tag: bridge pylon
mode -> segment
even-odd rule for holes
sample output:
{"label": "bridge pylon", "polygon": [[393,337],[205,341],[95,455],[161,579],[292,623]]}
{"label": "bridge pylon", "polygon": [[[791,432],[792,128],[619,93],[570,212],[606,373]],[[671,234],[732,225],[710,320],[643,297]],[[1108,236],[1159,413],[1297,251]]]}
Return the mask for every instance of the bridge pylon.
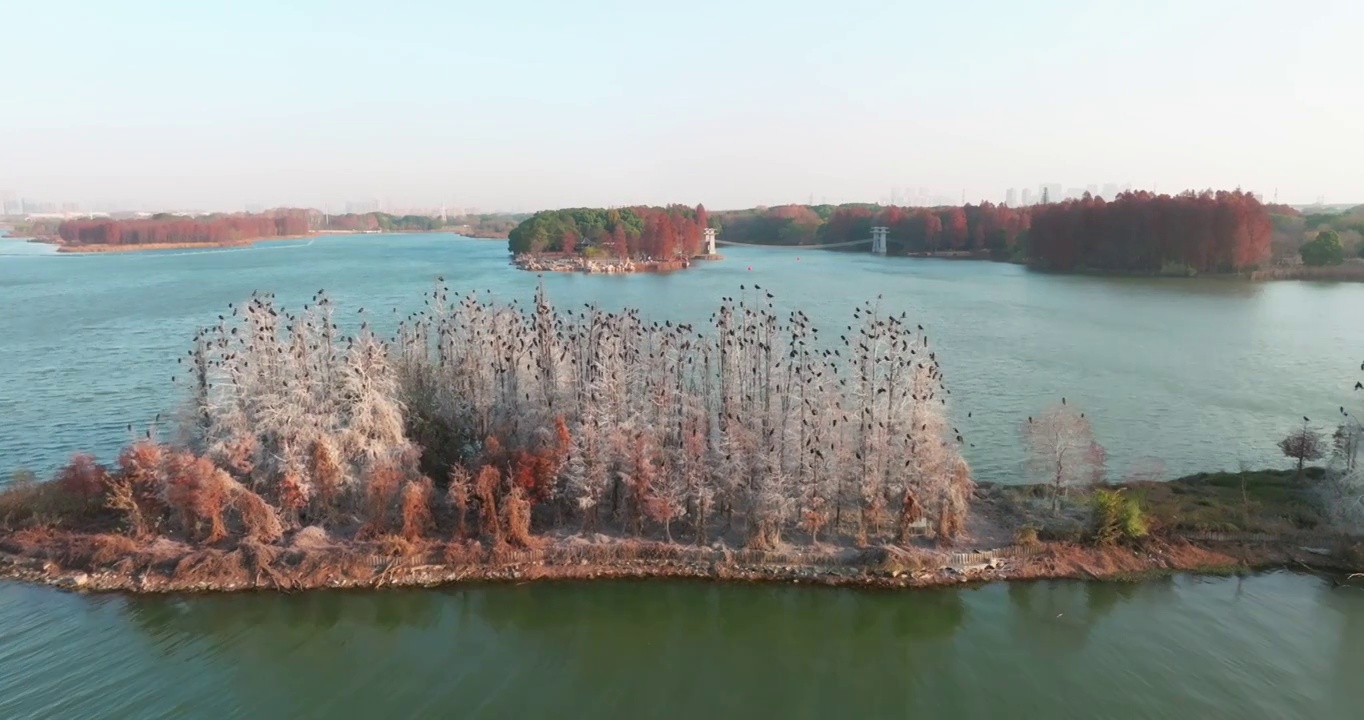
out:
{"label": "bridge pylon", "polygon": [[872,228],[872,246],[871,250],[873,254],[883,255],[887,255],[887,245],[888,227],[882,226],[876,226]]}

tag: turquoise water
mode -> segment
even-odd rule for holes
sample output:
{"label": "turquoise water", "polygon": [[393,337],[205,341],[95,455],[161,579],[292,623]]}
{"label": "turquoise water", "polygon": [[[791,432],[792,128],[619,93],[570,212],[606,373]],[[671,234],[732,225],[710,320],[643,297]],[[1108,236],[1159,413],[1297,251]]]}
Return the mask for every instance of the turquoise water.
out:
{"label": "turquoise water", "polygon": [[[1005,264],[732,248],[726,260],[674,274],[615,277],[553,274],[542,279],[553,301],[561,305],[638,306],[655,317],[704,322],[721,297],[755,283],[776,294],[780,308],[802,309],[824,328],[840,329],[856,303],[881,296],[883,307],[924,324],[945,368],[957,424],[973,446],[965,449],[979,479],[1012,482],[1022,477],[1018,424],[1063,396],[1085,408],[1109,454],[1111,474],[1120,476],[1144,457],[1159,458],[1171,474],[1285,464],[1274,443],[1306,414],[1327,429],[1349,397],[1364,350],[1364,285],[1044,276]],[[48,472],[75,450],[89,450],[108,460],[129,438],[129,423],[139,435],[157,414],[174,410],[180,397],[169,382],[193,332],[257,288],[275,293],[283,304],[297,307],[325,287],[348,312],[363,306],[383,325],[385,308],[415,311],[439,274],[456,290],[489,290],[499,299],[529,301],[538,277],[508,268],[504,244],[440,234],[332,237],[238,248],[99,255],[56,255],[49,246],[0,239],[0,477],[20,466]]]}
{"label": "turquoise water", "polygon": [[[1137,585],[1041,583],[902,593],[665,583],[481,586],[446,590],[199,597],[84,596],[0,581],[0,718],[539,718],[1171,718],[1358,718],[1364,707],[1364,593],[1298,575],[1278,573],[1244,578],[1179,578]],[[1304,413],[1325,422],[1347,396],[1364,349],[1364,286],[1039,276],[1008,265],[731,249],[727,260],[669,276],[549,276],[543,281],[558,304],[638,305],[657,317],[704,321],[718,298],[756,282],[825,325],[838,327],[854,303],[877,296],[927,326],[953,387],[957,423],[975,446],[966,450],[980,478],[1019,479],[1018,422],[1061,394],[1087,408],[1118,472],[1137,457],[1159,455],[1173,473],[1280,463],[1272,442]],[[236,249],[57,257],[48,246],[0,239],[0,473],[22,466],[48,471],[78,448],[109,458],[130,434],[178,401],[168,382],[193,330],[258,288],[296,306],[324,286],[346,307],[415,309],[438,274],[452,286],[527,301],[538,278],[507,268],[503,243],[438,236],[330,237]]]}

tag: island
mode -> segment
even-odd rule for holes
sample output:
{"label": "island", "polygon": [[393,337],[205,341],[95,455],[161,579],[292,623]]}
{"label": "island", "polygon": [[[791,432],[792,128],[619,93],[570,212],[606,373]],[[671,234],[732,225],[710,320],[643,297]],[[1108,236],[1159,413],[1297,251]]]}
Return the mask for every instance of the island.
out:
{"label": "island", "polygon": [[[1197,475],[1166,482],[1158,461],[1110,477],[1105,451],[1082,407],[1062,397],[1017,422],[1030,462],[1018,485],[978,485],[961,451],[970,440],[948,417],[950,396],[934,350],[919,323],[876,302],[855,307],[845,329],[821,335],[802,313],[782,311],[768,290],[745,284],[720,303],[707,326],[644,320],[636,310],[556,309],[541,288],[530,305],[489,303],[474,293],[456,298],[439,281],[428,312],[404,320],[391,340],[375,335],[362,309],[359,332],[343,337],[334,319],[341,310],[322,292],[301,308],[280,308],[269,293],[257,293],[194,335],[175,381],[186,399],[173,428],[151,423],[111,466],[78,454],[49,481],[23,476],[0,491],[0,575],[75,589],[147,592],[376,587],[498,580],[664,577],[890,587],[1044,578],[1132,578],[1173,571],[1226,572],[1267,567],[1356,572],[1364,568],[1364,485],[1357,461],[1363,427],[1345,407],[1330,439],[1307,421],[1278,443],[1294,470]],[[1306,465],[1331,454],[1330,469]]]}
{"label": "island", "polygon": [[662,272],[686,269],[695,260],[720,259],[714,248],[715,234],[704,206],[671,205],[666,207],[582,208],[542,211],[521,222],[509,235],[509,249],[516,267],[530,271],[607,273]]}

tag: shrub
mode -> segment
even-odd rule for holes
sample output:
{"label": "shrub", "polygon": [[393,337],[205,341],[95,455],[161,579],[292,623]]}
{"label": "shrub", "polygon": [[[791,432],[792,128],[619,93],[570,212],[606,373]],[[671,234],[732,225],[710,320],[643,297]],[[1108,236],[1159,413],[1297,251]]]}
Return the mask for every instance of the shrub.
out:
{"label": "shrub", "polygon": [[481,527],[482,534],[494,545],[500,544],[502,534],[497,511],[495,495],[496,488],[500,481],[500,473],[493,465],[485,465],[477,476],[475,484],[475,495],[479,502]]}
{"label": "shrub", "polygon": [[1091,536],[1094,542],[1103,545],[1110,545],[1122,540],[1130,540],[1143,537],[1149,533],[1149,523],[1147,517],[1138,500],[1125,494],[1122,489],[1096,489],[1091,500],[1092,519]]}
{"label": "shrub", "polygon": [[1314,239],[1302,245],[1300,249],[1300,253],[1304,264],[1312,266],[1339,265],[1344,262],[1345,254],[1339,235],[1333,230],[1325,230],[1318,233]]}
{"label": "shrub", "polygon": [[86,502],[79,496],[73,493],[60,482],[38,482],[31,473],[16,472],[9,484],[0,490],[0,526],[19,526],[31,524],[57,524],[80,515],[88,510]]}
{"label": "shrub", "polygon": [[530,525],[531,517],[531,504],[524,491],[520,486],[514,486],[506,499],[505,506],[505,524],[509,541],[524,548],[532,548],[537,545],[531,535]]}
{"label": "shrub", "polygon": [[279,540],[283,535],[283,526],[274,508],[257,494],[229,478],[227,480],[232,497],[232,505],[238,513],[246,537],[259,543],[270,544]]}
{"label": "shrub", "polygon": [[430,504],[433,493],[433,487],[430,479],[424,476],[414,480],[410,480],[403,486],[401,502],[402,516],[402,536],[410,542],[417,542],[434,527]]}
{"label": "shrub", "polygon": [[365,471],[362,478],[365,492],[365,505],[364,510],[366,522],[361,534],[377,537],[388,533],[392,525],[391,520],[392,510],[403,480],[403,471],[393,461],[379,461],[369,466]]}
{"label": "shrub", "polygon": [[447,493],[447,501],[453,514],[455,523],[454,538],[462,541],[467,535],[467,513],[470,496],[470,477],[468,472],[463,466],[455,465],[450,472]]}
{"label": "shrub", "polygon": [[1041,544],[1038,532],[1038,528],[1033,525],[1024,525],[1017,530],[1014,541],[1016,545],[1024,547],[1035,547]]}
{"label": "shrub", "polygon": [[[165,465],[166,485],[166,500],[185,535],[191,539],[198,539],[203,533],[202,542],[213,543],[225,538],[228,534],[224,518],[224,513],[228,500],[230,477],[206,458],[196,457],[188,453],[179,452],[168,454]],[[207,525],[206,535],[202,528]]]}

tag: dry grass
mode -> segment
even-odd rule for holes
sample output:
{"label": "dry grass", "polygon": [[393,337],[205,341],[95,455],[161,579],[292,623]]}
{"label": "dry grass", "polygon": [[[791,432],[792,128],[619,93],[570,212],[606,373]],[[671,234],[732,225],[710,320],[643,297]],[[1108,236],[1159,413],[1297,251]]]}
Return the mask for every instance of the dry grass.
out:
{"label": "dry grass", "polygon": [[36,481],[27,476],[22,476],[0,490],[0,528],[21,528],[33,526],[75,526],[89,523],[98,516],[104,505],[99,494],[86,494],[68,483],[60,481],[42,482]]}

